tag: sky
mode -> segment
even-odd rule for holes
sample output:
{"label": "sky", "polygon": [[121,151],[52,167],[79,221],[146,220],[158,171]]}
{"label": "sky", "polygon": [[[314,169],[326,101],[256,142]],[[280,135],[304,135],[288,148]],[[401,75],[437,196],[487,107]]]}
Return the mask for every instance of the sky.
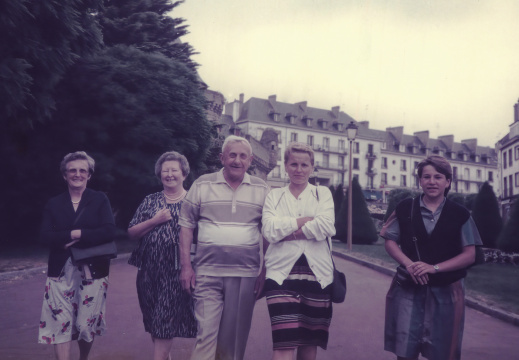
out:
{"label": "sky", "polygon": [[170,16],[184,18],[190,33],[181,39],[191,44],[198,53],[193,58],[199,65],[199,74],[212,90],[221,92],[229,103],[243,93],[246,101],[251,97],[264,98],[276,94],[278,101],[292,103],[307,101],[310,107],[329,109],[336,106],[359,122],[367,119],[372,129],[384,130],[388,127],[403,126],[406,134],[428,130],[432,139],[444,135],[454,135],[455,141],[477,138],[479,146],[492,146],[506,134],[513,119],[513,107],[519,97],[519,20],[519,1],[513,0],[320,0],[187,0],[172,12]]}

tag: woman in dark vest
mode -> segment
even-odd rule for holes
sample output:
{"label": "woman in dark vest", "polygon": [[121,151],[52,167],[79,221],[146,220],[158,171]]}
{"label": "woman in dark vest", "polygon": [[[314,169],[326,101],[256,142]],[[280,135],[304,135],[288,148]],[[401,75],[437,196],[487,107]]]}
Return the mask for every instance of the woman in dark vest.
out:
{"label": "woman in dark vest", "polygon": [[407,199],[398,204],[395,211],[389,217],[381,232],[387,253],[398,262],[409,281],[396,276],[391,285],[386,298],[385,339],[385,350],[395,353],[399,360],[418,359],[420,353],[429,360],[451,360],[460,359],[464,320],[464,279],[467,267],[475,262],[475,246],[483,245],[476,226],[467,209],[447,199],[446,196],[451,187],[452,175],[452,168],[446,159],[440,156],[430,156],[418,164],[417,171],[423,194],[415,199]]}

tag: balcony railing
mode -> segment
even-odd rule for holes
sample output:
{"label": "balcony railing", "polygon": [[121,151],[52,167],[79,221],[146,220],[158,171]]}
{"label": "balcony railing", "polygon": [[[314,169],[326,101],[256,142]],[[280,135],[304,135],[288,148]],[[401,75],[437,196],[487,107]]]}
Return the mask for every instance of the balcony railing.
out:
{"label": "balcony railing", "polygon": [[317,145],[313,144],[312,147],[314,151],[328,152],[335,153],[343,154],[347,154],[347,148],[329,146]]}
{"label": "balcony railing", "polygon": [[367,153],[366,154],[366,158],[369,159],[376,159],[377,157],[377,153],[371,152],[371,153],[369,152]]}
{"label": "balcony railing", "polygon": [[346,170],[346,168],[344,165],[338,164],[332,164],[328,162],[322,162],[316,161],[314,165],[315,167],[319,168],[335,170]]}

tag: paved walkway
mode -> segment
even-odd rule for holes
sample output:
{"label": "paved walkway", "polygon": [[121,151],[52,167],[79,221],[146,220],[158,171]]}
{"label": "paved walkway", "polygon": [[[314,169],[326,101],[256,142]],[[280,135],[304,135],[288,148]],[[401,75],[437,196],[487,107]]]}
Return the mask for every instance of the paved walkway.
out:
{"label": "paved walkway", "polygon": [[[346,359],[365,360],[394,360],[395,356],[383,350],[383,329],[385,296],[391,280],[389,276],[353,261],[346,261],[336,256],[336,266],[348,275],[348,293],[345,303],[335,305],[330,334],[329,348],[325,351],[319,350],[317,359],[338,360]],[[44,269],[36,269],[31,271],[15,274],[3,275],[0,284],[0,318],[2,322],[0,329],[0,359],[28,360],[33,359],[54,359],[52,346],[40,345],[36,342],[45,276]],[[96,339],[91,355],[91,360],[138,360],[151,358],[152,344],[148,334],[144,333],[135,287],[136,268],[126,264],[127,255],[113,262],[111,270],[107,309],[108,333]],[[465,332],[463,344],[463,358],[473,360],[515,360],[519,351],[519,327],[515,326],[472,309],[467,309]],[[261,360],[271,358],[272,348],[270,327],[265,300],[261,299],[256,305],[245,360]],[[175,339],[171,358],[182,360],[188,359],[193,345],[193,339]]]}

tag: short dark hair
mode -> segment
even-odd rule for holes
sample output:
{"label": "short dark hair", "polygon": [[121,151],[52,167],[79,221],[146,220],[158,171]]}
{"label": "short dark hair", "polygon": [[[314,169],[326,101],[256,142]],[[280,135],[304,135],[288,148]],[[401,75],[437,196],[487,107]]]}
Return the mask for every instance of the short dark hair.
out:
{"label": "short dark hair", "polygon": [[453,176],[452,168],[449,162],[444,157],[437,155],[431,155],[425,159],[420,162],[417,166],[417,173],[419,178],[421,179],[424,167],[429,165],[433,166],[436,171],[444,175],[446,179],[451,181],[449,187],[445,189],[444,195],[446,196],[451,188],[452,182],[452,174]]}
{"label": "short dark hair", "polygon": [[155,174],[160,180],[161,176],[162,166],[164,162],[169,161],[178,161],[180,165],[181,170],[184,177],[187,177],[190,171],[190,167],[186,157],[183,155],[175,151],[170,151],[162,154],[156,162],[155,167]]}
{"label": "short dark hair", "polygon": [[60,166],[60,170],[63,176],[64,175],[65,175],[67,169],[66,168],[67,163],[77,160],[86,160],[88,164],[89,172],[90,176],[94,173],[95,167],[95,162],[93,158],[89,156],[86,152],[82,151],[78,151],[76,152],[70,153],[66,155],[65,156],[61,162]]}

